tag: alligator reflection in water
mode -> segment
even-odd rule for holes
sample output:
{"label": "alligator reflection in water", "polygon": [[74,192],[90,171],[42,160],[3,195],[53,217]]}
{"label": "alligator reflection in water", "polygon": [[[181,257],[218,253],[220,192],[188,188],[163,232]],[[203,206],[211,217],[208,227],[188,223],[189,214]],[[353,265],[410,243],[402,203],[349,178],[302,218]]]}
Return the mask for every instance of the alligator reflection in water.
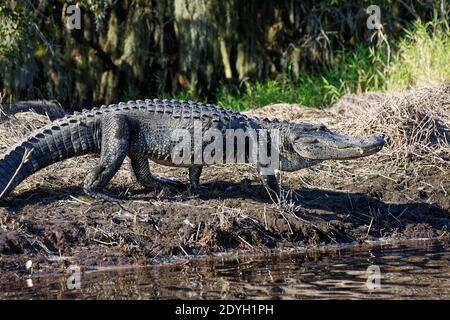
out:
{"label": "alligator reflection in water", "polygon": [[[292,299],[315,298],[348,298],[363,299],[386,298],[433,298],[437,299],[450,298],[450,247],[448,242],[434,241],[416,241],[400,244],[378,244],[367,246],[352,246],[342,249],[315,250],[293,254],[285,253],[222,259],[218,258],[166,265],[108,271],[83,273],[81,277],[81,288],[77,290],[67,290],[67,277],[55,276],[36,277],[32,279],[33,285],[28,288],[25,280],[1,284],[0,298],[50,298],[159,299],[173,298],[192,299],[204,299],[223,298],[228,299],[273,298]],[[380,267],[381,273],[380,288],[370,290],[367,285],[367,268],[374,265]]]}

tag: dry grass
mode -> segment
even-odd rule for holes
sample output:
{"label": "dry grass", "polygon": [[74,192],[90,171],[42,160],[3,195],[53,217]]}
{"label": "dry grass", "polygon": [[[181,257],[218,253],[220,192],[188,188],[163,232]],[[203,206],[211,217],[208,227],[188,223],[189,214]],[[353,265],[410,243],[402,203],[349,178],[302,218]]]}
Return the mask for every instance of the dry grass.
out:
{"label": "dry grass", "polygon": [[[338,128],[347,133],[353,134],[384,134],[387,138],[387,145],[384,152],[380,156],[370,158],[378,162],[400,165],[410,161],[421,161],[425,164],[432,164],[446,170],[449,166],[450,152],[450,84],[440,84],[417,88],[387,96],[378,95],[376,99],[366,99],[366,103],[360,103],[351,96],[342,98],[336,105],[332,107],[331,111],[339,116],[340,120]],[[358,95],[363,98],[368,94]]]}
{"label": "dry grass", "polygon": [[[326,162],[307,170],[303,170],[290,174],[282,174],[282,179],[289,185],[353,192],[355,191],[369,193],[373,190],[385,190],[380,196],[387,201],[398,202],[417,202],[436,203],[444,207],[448,207],[447,195],[450,184],[448,172],[450,168],[450,84],[440,84],[416,88],[406,91],[389,95],[378,93],[367,93],[343,96],[331,109],[319,110],[293,104],[282,104],[270,105],[258,110],[251,110],[246,114],[264,117],[283,119],[296,122],[323,123],[333,130],[350,135],[385,135],[387,143],[382,151],[372,156],[351,161],[336,162],[332,161]],[[396,216],[390,213],[389,209],[380,211],[379,207],[364,213],[352,204],[349,196],[349,205],[352,211],[352,219],[358,219],[367,224],[367,235],[371,231],[373,224],[390,229],[402,224],[403,212]],[[316,221],[310,216],[303,214],[304,210],[296,205],[303,200],[292,202],[292,194],[287,193],[278,211],[292,231],[291,225],[300,222],[313,228],[317,233],[332,237],[332,232],[322,230],[316,226],[316,222],[320,223],[321,217]],[[445,173],[436,178],[438,171]]]}
{"label": "dry grass", "polygon": [[[404,92],[387,95],[376,93],[366,93],[355,95],[347,95],[343,97],[331,108],[325,111],[307,108],[299,105],[285,104],[270,105],[261,109],[247,112],[251,115],[257,115],[303,122],[323,123],[340,132],[357,135],[382,134],[387,137],[387,144],[384,150],[382,159],[386,161],[402,162],[414,159],[427,159],[433,163],[438,164],[448,160],[450,153],[450,84],[440,84],[412,89]],[[378,162],[381,158],[375,157],[370,157]]]}
{"label": "dry grass", "polygon": [[[450,168],[450,84],[439,84],[410,89],[406,91],[389,95],[374,93],[368,93],[344,96],[331,108],[327,110],[310,109],[300,105],[284,104],[270,105],[258,110],[251,111],[249,115],[257,115],[270,118],[275,117],[300,122],[323,123],[331,129],[341,133],[356,135],[385,135],[387,143],[381,152],[366,158],[339,162],[327,161],[307,170],[303,170],[290,174],[283,174],[283,179],[287,185],[302,186],[312,188],[371,193],[372,190],[394,190],[390,192],[383,192],[383,200],[395,202],[418,202],[435,203],[445,208],[449,205],[447,197],[450,192],[449,172]],[[361,218],[366,220],[379,215],[375,212]],[[376,185],[383,182],[387,185]]]}
{"label": "dry grass", "polygon": [[49,120],[46,116],[38,114],[32,111],[20,113],[10,116],[6,119],[0,123],[0,152],[4,152],[4,151],[15,143],[27,136],[30,132],[35,130],[49,123]]}
{"label": "dry grass", "polygon": [[[285,104],[270,105],[259,110],[249,112],[250,115],[256,115],[281,118],[296,121],[316,123],[324,123],[332,129],[339,132],[355,135],[385,135],[387,142],[385,148],[379,153],[368,158],[347,162],[338,162],[337,166],[351,171],[360,169],[366,171],[388,174],[411,165],[418,167],[434,166],[442,170],[449,170],[450,163],[450,84],[441,84],[417,88],[390,95],[371,93],[344,96],[331,108],[325,111],[307,108],[299,105]],[[329,168],[329,163],[323,163],[322,168]],[[339,174],[339,170],[335,170],[335,174]],[[366,164],[361,167],[361,161]]]}

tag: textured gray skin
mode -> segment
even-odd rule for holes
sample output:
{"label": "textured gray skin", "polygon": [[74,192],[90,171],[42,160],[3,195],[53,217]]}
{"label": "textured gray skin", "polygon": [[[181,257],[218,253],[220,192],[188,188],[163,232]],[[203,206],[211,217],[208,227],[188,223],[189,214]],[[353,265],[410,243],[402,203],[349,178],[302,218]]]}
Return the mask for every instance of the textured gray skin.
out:
{"label": "textured gray skin", "polygon": [[[201,120],[203,131],[214,128],[223,132],[227,129],[279,129],[281,134],[280,163],[280,171],[293,171],[308,167],[324,160],[333,159],[349,159],[370,155],[380,150],[384,144],[384,139],[375,136],[365,138],[344,136],[332,132],[322,125],[282,122],[275,120],[252,118],[210,105],[192,102],[156,99],[143,101],[139,100],[96,108],[59,119],[33,133],[28,137],[13,146],[0,157],[0,193],[5,196],[27,177],[46,166],[71,157],[100,152],[100,162],[87,177],[84,183],[84,192],[95,197],[110,200],[117,199],[105,192],[105,187],[120,167],[126,156],[130,157],[132,170],[138,181],[146,188],[180,188],[184,186],[181,182],[156,177],[151,172],[148,159],[164,165],[174,165],[171,161],[171,153],[175,143],[170,140],[173,130],[182,128],[187,129],[192,133],[194,120]],[[280,187],[274,173],[268,174],[261,174],[262,181],[271,195],[280,196]],[[192,188],[198,190],[202,165],[182,165],[188,168]],[[29,160],[18,170],[26,149],[33,149]],[[257,164],[260,174],[263,168]]]}

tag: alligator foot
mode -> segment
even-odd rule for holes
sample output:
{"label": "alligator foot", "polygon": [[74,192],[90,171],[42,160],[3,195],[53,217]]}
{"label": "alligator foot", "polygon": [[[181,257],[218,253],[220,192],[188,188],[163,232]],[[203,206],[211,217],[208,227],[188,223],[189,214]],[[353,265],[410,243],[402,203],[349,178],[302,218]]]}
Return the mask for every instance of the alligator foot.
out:
{"label": "alligator foot", "polygon": [[186,188],[185,184],[179,181],[165,178],[159,178],[159,177],[154,179],[153,185],[154,187],[169,191],[173,191],[180,192],[186,189]]}
{"label": "alligator foot", "polygon": [[145,189],[156,190],[162,189],[162,190],[171,192],[175,191],[179,192],[185,189],[186,187],[182,182],[175,180],[160,177],[153,175],[150,169],[149,163],[147,158],[143,156],[134,154],[130,154],[131,164],[131,171],[134,177]]}
{"label": "alligator foot", "polygon": [[192,185],[187,189],[188,193],[188,195],[194,197],[198,197],[200,194],[202,190],[206,190],[208,188],[205,186],[203,186],[199,184],[200,185]]}
{"label": "alligator foot", "polygon": [[272,202],[279,204],[283,202],[283,194],[282,189],[275,175],[263,175],[262,174],[261,179],[266,190]]}
{"label": "alligator foot", "polygon": [[189,168],[188,176],[189,174],[190,185],[188,189],[188,196],[195,198],[198,197],[202,189],[206,189],[206,187],[200,185],[200,178],[202,171],[202,166],[193,166]]}

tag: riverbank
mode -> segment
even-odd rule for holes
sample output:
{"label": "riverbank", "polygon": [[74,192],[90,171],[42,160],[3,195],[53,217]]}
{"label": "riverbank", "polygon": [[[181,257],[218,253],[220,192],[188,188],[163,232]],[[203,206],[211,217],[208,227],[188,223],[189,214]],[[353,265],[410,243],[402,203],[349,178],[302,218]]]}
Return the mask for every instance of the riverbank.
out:
{"label": "riverbank", "polygon": [[[304,122],[323,123],[332,129],[343,133],[364,135],[385,134],[388,145],[379,153],[370,157],[348,162],[326,162],[313,168],[293,173],[283,173],[281,179],[283,186],[289,191],[285,199],[288,209],[272,204],[260,182],[256,170],[248,166],[212,166],[205,169],[202,178],[204,188],[196,198],[187,192],[176,194],[145,191],[133,182],[125,164],[113,181],[110,187],[114,193],[129,194],[131,199],[121,204],[97,202],[84,195],[80,186],[86,174],[97,162],[96,157],[88,156],[66,160],[39,172],[22,183],[9,198],[0,203],[0,252],[1,270],[21,271],[28,260],[33,261],[35,272],[63,269],[71,264],[86,266],[145,265],[166,257],[182,257],[243,250],[255,252],[307,245],[359,242],[380,237],[405,239],[416,238],[446,238],[450,224],[450,133],[450,86],[442,84],[418,88],[392,95],[372,94],[344,96],[331,109],[319,110],[291,104],[273,105],[249,112],[250,114]],[[0,152],[32,130],[48,122],[47,117],[30,112],[20,113],[1,123]],[[155,165],[157,175],[176,178],[187,183],[186,170]]]}

